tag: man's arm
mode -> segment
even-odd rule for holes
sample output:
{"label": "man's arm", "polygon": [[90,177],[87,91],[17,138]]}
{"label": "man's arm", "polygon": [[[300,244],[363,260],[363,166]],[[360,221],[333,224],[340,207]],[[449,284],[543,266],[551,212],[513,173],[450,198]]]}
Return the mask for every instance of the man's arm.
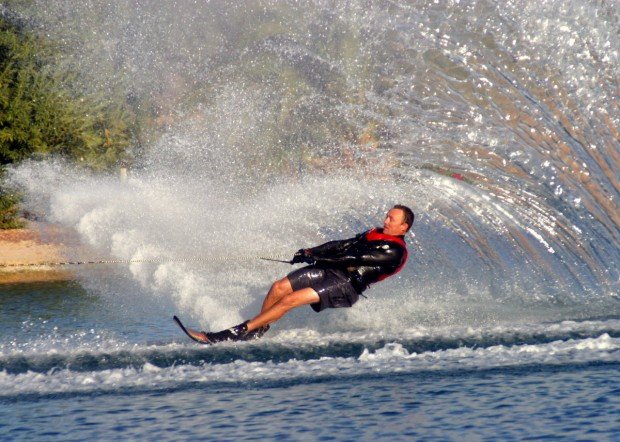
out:
{"label": "man's arm", "polygon": [[355,237],[343,240],[330,241],[321,245],[312,248],[306,249],[307,254],[316,259],[322,257],[326,257],[335,254],[340,254],[352,245],[359,240],[359,238],[364,234],[360,234]]}
{"label": "man's arm", "polygon": [[297,252],[295,254],[290,262],[291,264],[302,263],[314,264],[318,258],[340,255],[357,242],[363,233],[355,237],[344,240],[331,241],[315,247],[307,249],[301,249]]}
{"label": "man's arm", "polygon": [[378,247],[374,247],[369,250],[358,251],[354,250],[350,250],[346,253],[328,256],[320,256],[315,258],[316,264],[336,267],[388,265],[399,266],[404,254],[404,249],[392,243],[384,242]]}

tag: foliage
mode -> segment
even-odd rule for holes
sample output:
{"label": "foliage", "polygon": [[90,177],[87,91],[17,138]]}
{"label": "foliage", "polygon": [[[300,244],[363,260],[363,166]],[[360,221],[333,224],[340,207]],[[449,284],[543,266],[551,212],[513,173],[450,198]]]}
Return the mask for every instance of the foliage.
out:
{"label": "foliage", "polygon": [[[130,148],[137,130],[135,114],[123,95],[77,93],[71,87],[77,76],[69,67],[62,65],[62,50],[17,22],[0,17],[0,166],[19,162],[27,158],[57,155],[94,170],[109,170],[116,165],[131,162]],[[22,225],[18,220],[18,197],[0,188],[0,228],[14,228]]]}
{"label": "foliage", "polygon": [[120,101],[100,95],[75,95],[68,88],[74,74],[57,66],[55,61],[59,56],[59,50],[44,40],[4,19],[0,19],[0,164],[14,163],[35,155],[58,154],[96,170],[108,169],[119,162],[127,160],[127,148],[131,142],[131,128],[134,117]]}
{"label": "foliage", "polygon": [[25,224],[23,220],[19,219],[18,214],[18,198],[14,195],[0,193],[0,229],[8,229],[23,228]]}
{"label": "foliage", "polygon": [[[12,229],[24,227],[25,223],[19,217],[19,196],[13,191],[3,186],[0,189],[0,229]],[[3,169],[0,165],[0,182],[2,181],[4,173]]]}

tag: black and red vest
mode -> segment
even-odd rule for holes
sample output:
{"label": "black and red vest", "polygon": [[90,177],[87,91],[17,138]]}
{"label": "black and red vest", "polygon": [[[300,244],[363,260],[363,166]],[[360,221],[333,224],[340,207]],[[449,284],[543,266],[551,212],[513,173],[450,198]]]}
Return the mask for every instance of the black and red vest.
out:
{"label": "black and red vest", "polygon": [[366,289],[371,284],[385,279],[399,272],[404,266],[408,258],[408,251],[403,237],[384,234],[381,229],[375,228],[350,239],[338,241],[332,241],[308,250],[314,259],[315,258],[317,266],[338,269],[348,274],[352,284],[359,293]]}
{"label": "black and red vest", "polygon": [[403,254],[399,265],[393,272],[384,274],[378,277],[378,281],[382,281],[388,277],[400,272],[405,265],[408,259],[408,250],[405,242],[403,237],[390,235],[385,234],[378,231],[380,230],[376,228],[366,232],[365,236],[367,241],[386,241],[395,243],[399,245],[403,248]]}

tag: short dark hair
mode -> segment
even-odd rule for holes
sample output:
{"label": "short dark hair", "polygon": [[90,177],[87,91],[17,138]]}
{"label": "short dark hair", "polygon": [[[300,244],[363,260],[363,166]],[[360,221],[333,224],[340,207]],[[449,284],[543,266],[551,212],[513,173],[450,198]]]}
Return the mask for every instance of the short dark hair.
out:
{"label": "short dark hair", "polygon": [[404,222],[408,224],[407,232],[410,229],[414,221],[415,217],[413,212],[409,207],[402,205],[394,205],[393,208],[396,209],[403,211],[405,218]]}

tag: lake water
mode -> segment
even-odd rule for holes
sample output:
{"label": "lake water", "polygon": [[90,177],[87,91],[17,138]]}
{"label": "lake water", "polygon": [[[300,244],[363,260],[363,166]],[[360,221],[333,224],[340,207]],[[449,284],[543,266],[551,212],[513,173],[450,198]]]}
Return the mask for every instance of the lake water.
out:
{"label": "lake water", "polygon": [[[575,440],[618,440],[620,433],[620,318],[613,317],[460,329],[430,328],[407,329],[398,335],[343,332],[323,335],[309,330],[273,330],[262,341],[206,347],[190,342],[171,321],[171,312],[156,308],[133,313],[128,309],[119,310],[112,300],[90,293],[74,282],[3,286],[0,301],[0,439],[5,440],[268,440],[499,440],[524,439]],[[311,321],[314,312],[295,313]]]}

